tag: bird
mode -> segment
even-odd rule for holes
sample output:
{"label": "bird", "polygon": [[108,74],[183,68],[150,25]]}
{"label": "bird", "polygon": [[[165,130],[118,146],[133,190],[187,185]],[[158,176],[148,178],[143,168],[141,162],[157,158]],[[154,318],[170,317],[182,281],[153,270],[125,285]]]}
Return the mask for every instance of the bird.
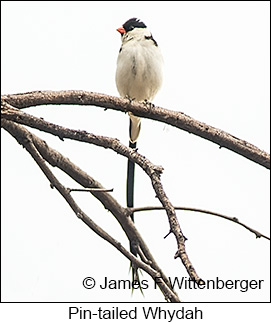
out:
{"label": "bird", "polygon": [[[151,102],[162,85],[162,72],[163,60],[162,55],[157,43],[148,29],[145,23],[136,18],[132,18],[127,21],[119,28],[117,30],[121,35],[122,44],[119,53],[117,61],[117,66],[115,78],[118,91],[121,96],[137,101],[147,101]],[[138,138],[141,126],[140,118],[129,112],[130,120],[129,134],[131,143],[135,143]]]}
{"label": "bird", "polygon": [[[159,47],[145,23],[137,18],[131,18],[125,22],[122,26],[117,29],[121,36],[121,45],[117,60],[117,65],[115,77],[116,86],[120,96],[128,99],[131,101],[150,103],[153,99],[161,87],[163,76],[162,70],[163,66],[163,58]],[[136,149],[137,140],[141,129],[141,122],[140,117],[136,116],[132,113],[128,111],[129,117],[129,148]],[[134,170],[135,164],[128,159],[127,180],[126,199],[127,197],[127,207],[133,208],[134,204]],[[132,275],[133,281],[139,281],[137,268],[131,264],[133,272]],[[133,255],[137,256],[137,249],[130,241],[130,250]],[[131,214],[132,221],[134,221],[134,214]]]}

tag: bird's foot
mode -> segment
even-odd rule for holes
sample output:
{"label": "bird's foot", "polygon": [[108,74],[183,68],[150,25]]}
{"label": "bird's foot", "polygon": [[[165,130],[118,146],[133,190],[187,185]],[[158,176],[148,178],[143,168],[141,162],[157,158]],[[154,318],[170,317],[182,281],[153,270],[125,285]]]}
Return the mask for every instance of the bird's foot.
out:
{"label": "bird's foot", "polygon": [[156,106],[154,104],[146,99],[143,101],[146,106],[150,108],[154,108]]}
{"label": "bird's foot", "polygon": [[132,98],[127,95],[124,97],[129,100],[130,103],[132,103],[135,99],[136,98]]}

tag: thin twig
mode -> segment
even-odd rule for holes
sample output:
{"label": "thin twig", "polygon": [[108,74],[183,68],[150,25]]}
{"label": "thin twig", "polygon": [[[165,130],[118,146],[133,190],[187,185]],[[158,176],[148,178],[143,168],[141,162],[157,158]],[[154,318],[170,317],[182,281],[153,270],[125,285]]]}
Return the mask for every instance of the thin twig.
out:
{"label": "thin twig", "polygon": [[66,189],[70,192],[96,192],[94,191],[99,192],[113,192],[113,189],[109,189],[95,188],[80,189],[76,189],[68,188]]}
{"label": "thin twig", "polygon": [[[262,237],[268,240],[271,238],[267,236],[254,229],[243,223],[239,221],[239,219],[235,217],[231,217],[215,212],[197,208],[193,208],[185,207],[174,206],[175,210],[179,210],[196,212],[208,214],[217,216],[228,220],[238,224],[244,227],[256,235],[256,238],[260,238]],[[129,208],[129,212],[133,213],[138,212],[147,211],[160,210],[164,210],[164,208],[163,207],[155,206],[148,206],[146,207]]]}

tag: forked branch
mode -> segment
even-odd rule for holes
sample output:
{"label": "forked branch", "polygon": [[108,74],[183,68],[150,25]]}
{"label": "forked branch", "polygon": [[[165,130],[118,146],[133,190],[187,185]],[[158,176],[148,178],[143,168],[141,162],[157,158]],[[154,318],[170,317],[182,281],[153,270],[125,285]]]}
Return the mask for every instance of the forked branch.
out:
{"label": "forked branch", "polygon": [[185,242],[186,238],[184,236],[181,229],[173,206],[166,195],[161,182],[160,176],[163,169],[161,166],[157,166],[153,164],[145,157],[134,150],[129,148],[122,144],[121,144],[119,140],[107,137],[94,135],[85,131],[80,131],[62,127],[25,113],[4,102],[2,112],[2,118],[3,118],[38,129],[57,136],[62,139],[67,138],[100,146],[105,148],[109,148],[119,154],[128,158],[132,161],[140,166],[147,174],[150,178],[156,195],[165,209],[167,214],[170,226],[170,233],[173,233],[177,242],[177,250],[175,255],[175,259],[179,257],[182,261],[190,277],[198,284],[203,284],[203,280],[198,275],[187,255],[185,247]]}
{"label": "forked branch", "polygon": [[[155,282],[159,281],[158,286],[162,292],[166,300],[172,302],[180,302],[178,296],[170,284],[167,278],[155,262],[143,240],[137,231],[133,223],[127,215],[126,210],[121,207],[102,187],[98,182],[94,180],[58,152],[49,147],[45,142],[21,126],[13,122],[1,119],[2,127],[10,133],[31,155],[50,182],[51,187],[56,188],[72,209],[76,215],[81,220],[97,234],[118,249],[121,253],[138,267],[147,272]],[[121,224],[129,239],[136,239],[140,245],[143,261],[140,260],[127,250],[116,240],[99,226],[84,213],[74,200],[70,194],[70,190],[61,184],[51,171],[47,166],[45,161],[49,162],[53,166],[57,166],[73,178],[84,186],[96,186],[89,191],[95,196],[108,208]]]}

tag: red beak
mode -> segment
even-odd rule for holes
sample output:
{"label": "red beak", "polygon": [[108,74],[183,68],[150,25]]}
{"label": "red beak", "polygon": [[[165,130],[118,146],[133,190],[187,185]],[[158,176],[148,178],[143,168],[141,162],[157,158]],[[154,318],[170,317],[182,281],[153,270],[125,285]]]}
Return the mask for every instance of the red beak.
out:
{"label": "red beak", "polygon": [[117,29],[118,32],[122,34],[126,33],[125,29],[122,27],[121,27]]}

